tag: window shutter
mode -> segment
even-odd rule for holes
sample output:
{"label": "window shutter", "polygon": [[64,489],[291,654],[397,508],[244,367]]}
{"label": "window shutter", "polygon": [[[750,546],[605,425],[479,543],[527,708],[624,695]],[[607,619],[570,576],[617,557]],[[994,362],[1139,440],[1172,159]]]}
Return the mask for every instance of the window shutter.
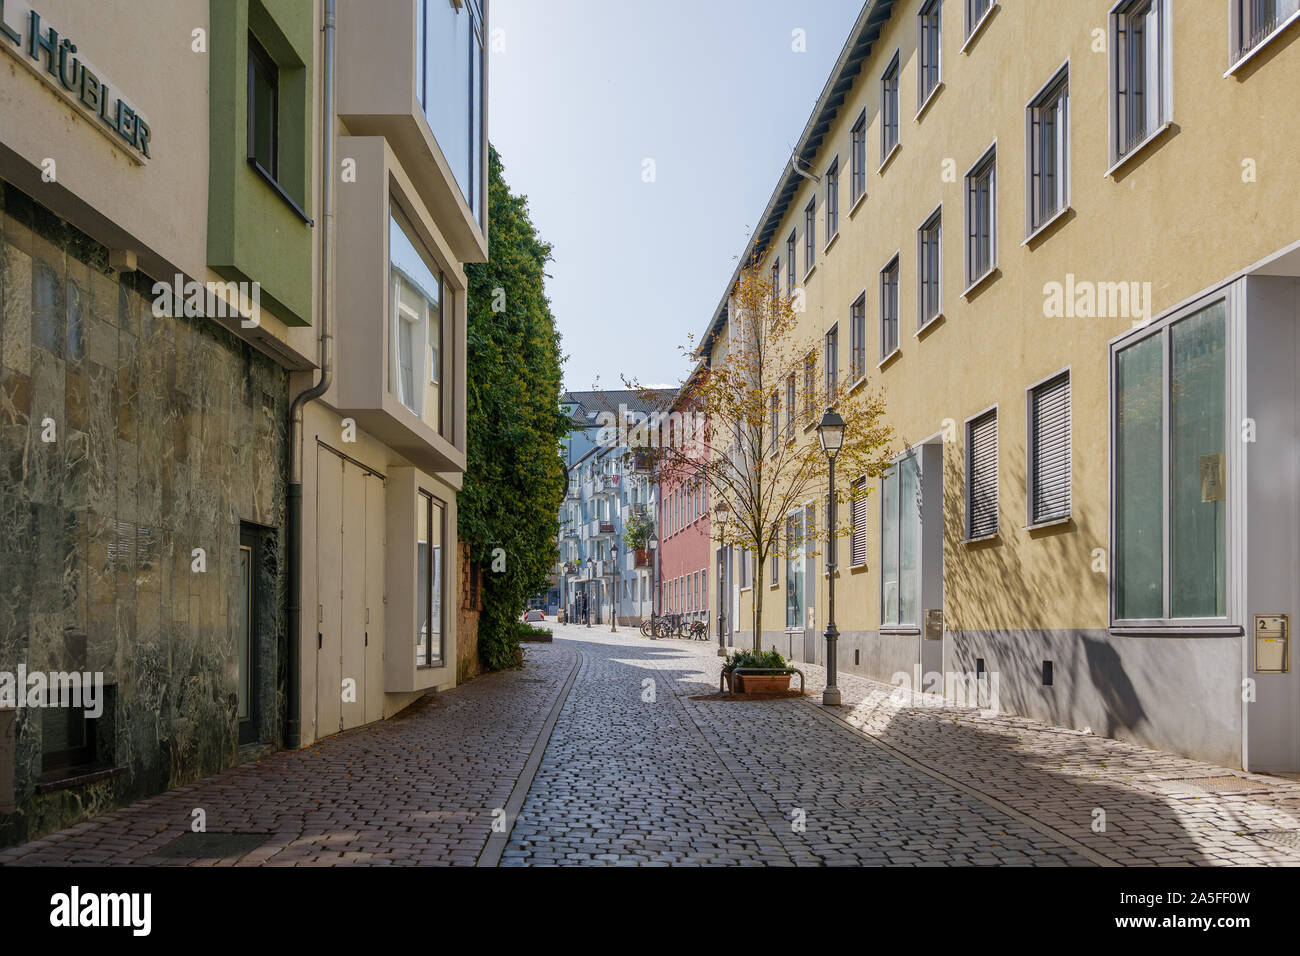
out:
{"label": "window shutter", "polygon": [[974,420],[968,425],[967,506],[967,539],[976,539],[996,534],[998,530],[998,476],[997,419],[995,411],[991,411]]}
{"label": "window shutter", "polygon": [[852,529],[850,562],[853,567],[857,567],[867,564],[867,540],[866,531],[867,509],[867,497],[865,493],[865,481],[859,481],[853,485],[852,512]]}
{"label": "window shutter", "polygon": [[1035,389],[1032,395],[1031,425],[1032,523],[1038,523],[1067,517],[1071,510],[1070,380],[1067,373]]}

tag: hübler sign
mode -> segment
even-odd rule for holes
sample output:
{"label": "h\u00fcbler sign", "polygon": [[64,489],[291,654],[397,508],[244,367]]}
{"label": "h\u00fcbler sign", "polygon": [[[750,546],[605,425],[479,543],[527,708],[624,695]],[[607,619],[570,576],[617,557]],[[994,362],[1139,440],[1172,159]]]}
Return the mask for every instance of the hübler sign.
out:
{"label": "h\u00fcbler sign", "polygon": [[0,0],[0,46],[12,55],[83,112],[98,121],[101,129],[140,164],[150,158],[150,126],[137,108],[122,96],[79,55],[77,45],[44,22],[38,12],[22,0]]}

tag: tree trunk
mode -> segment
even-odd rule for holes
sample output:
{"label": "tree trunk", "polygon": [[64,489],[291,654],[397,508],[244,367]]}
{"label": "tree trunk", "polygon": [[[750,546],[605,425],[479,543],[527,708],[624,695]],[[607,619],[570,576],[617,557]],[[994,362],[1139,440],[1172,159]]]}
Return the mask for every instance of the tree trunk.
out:
{"label": "tree trunk", "polygon": [[756,562],[755,575],[752,591],[752,610],[754,630],[753,643],[753,648],[755,652],[761,651],[761,632],[763,600],[762,596],[763,592],[761,585],[765,563],[760,556]]}

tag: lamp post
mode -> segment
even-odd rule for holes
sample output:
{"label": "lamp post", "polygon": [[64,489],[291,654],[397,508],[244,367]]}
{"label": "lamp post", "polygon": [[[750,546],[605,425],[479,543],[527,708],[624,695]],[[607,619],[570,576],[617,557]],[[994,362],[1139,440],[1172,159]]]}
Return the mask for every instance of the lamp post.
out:
{"label": "lamp post", "polygon": [[653,526],[647,539],[647,545],[653,554],[651,612],[651,619],[650,636],[652,640],[656,639],[655,628],[657,613],[658,587],[658,538]]}
{"label": "lamp post", "polygon": [[610,588],[611,610],[611,632],[616,633],[618,593],[618,585],[621,577],[618,565],[618,548],[616,544],[611,544],[611,579]]}
{"label": "lamp post", "polygon": [[835,476],[835,459],[842,446],[845,429],[845,422],[832,407],[828,407],[817,427],[819,442],[828,459],[828,535],[829,559],[827,564],[828,578],[828,618],[825,632],[826,646],[826,666],[827,680],[822,699],[823,706],[841,706],[841,696],[837,684],[837,649],[838,631],[834,620],[835,606],[835,578],[837,570]]}

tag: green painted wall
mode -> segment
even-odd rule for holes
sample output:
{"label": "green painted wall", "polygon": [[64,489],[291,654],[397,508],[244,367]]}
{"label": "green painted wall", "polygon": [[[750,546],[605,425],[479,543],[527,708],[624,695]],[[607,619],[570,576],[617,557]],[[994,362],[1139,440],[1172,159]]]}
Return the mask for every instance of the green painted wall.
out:
{"label": "green painted wall", "polygon": [[310,325],[312,313],[312,228],[247,161],[247,78],[248,38],[250,30],[278,65],[280,82],[279,149],[279,181],[282,188],[309,217],[311,213],[314,5],[296,0],[211,0],[209,48],[210,76],[210,162],[208,232],[208,264],[227,280],[260,282],[262,301],[289,325]]}

